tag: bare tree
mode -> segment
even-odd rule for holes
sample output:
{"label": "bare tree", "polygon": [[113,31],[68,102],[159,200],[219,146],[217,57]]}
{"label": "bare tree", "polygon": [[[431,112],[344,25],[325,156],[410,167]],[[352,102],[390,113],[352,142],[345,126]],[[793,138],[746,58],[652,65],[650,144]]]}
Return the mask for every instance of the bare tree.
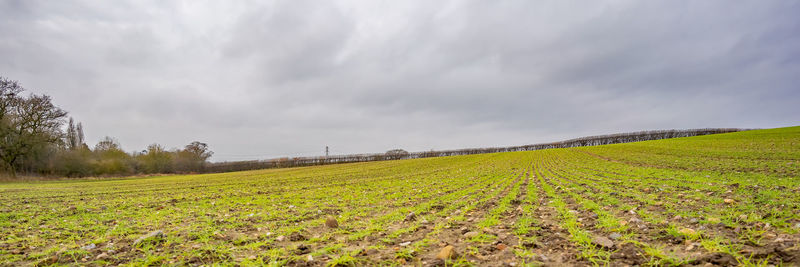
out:
{"label": "bare tree", "polygon": [[118,141],[111,137],[110,136],[106,136],[103,140],[99,141],[94,150],[98,151],[121,150],[121,147]]}
{"label": "bare tree", "polygon": [[128,174],[132,172],[136,166],[136,162],[130,155],[123,151],[118,141],[112,137],[106,136],[100,141],[96,145],[93,152],[96,161],[94,165],[96,174]]}
{"label": "bare tree", "polygon": [[0,77],[0,115],[0,160],[2,160],[3,166],[12,176],[16,175],[15,164],[19,159],[23,158],[38,146],[49,143],[58,143],[61,139],[61,124],[68,113],[53,105],[50,96],[32,94],[26,97],[19,95],[24,89],[15,81]]}
{"label": "bare tree", "polygon": [[64,142],[69,150],[88,149],[88,147],[84,141],[84,134],[83,130],[82,123],[78,122],[77,125],[74,122],[73,118],[70,117],[68,123],[68,124],[64,138],[66,142]]}
{"label": "bare tree", "polygon": [[176,151],[177,158],[174,160],[177,171],[188,172],[201,172],[205,170],[206,161],[214,154],[209,149],[206,143],[195,141],[185,146],[183,150]]}
{"label": "bare tree", "polygon": [[185,146],[184,150],[192,155],[194,159],[200,162],[204,162],[210,158],[214,152],[209,149],[207,144],[197,141],[195,141]]}
{"label": "bare tree", "polygon": [[401,149],[392,149],[394,150],[390,150],[385,153],[386,159],[393,160],[406,158],[411,154],[405,150]]}
{"label": "bare tree", "polygon": [[142,161],[143,165],[144,171],[150,173],[167,173],[172,171],[172,156],[170,152],[166,150],[163,146],[154,143],[148,146],[145,154],[139,156]]}
{"label": "bare tree", "polygon": [[78,147],[77,140],[76,135],[77,137],[76,129],[75,127],[73,118],[70,117],[68,122],[66,131],[65,136],[65,143],[68,149],[73,150],[74,150]]}
{"label": "bare tree", "polygon": [[81,122],[78,122],[76,126],[76,143],[83,148],[88,148],[88,147],[85,143],[84,137],[85,137],[83,129],[82,124]]}
{"label": "bare tree", "polygon": [[10,80],[0,76],[0,121],[5,122],[9,117],[9,112],[15,102],[18,101],[19,95],[24,89],[21,87],[17,81]]}

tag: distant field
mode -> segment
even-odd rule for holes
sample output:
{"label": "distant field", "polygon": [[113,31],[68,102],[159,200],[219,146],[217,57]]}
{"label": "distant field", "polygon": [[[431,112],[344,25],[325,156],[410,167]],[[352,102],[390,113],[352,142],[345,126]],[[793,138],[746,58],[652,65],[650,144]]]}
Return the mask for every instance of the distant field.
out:
{"label": "distant field", "polygon": [[631,265],[800,265],[800,127],[783,128],[603,146],[319,166],[214,174],[121,179],[15,183],[0,183],[0,265],[214,265],[444,265]]}

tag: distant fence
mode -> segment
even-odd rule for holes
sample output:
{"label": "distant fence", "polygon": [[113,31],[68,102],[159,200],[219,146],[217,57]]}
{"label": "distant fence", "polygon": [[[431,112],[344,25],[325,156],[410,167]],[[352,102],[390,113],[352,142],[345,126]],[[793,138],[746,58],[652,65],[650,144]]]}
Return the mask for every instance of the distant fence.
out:
{"label": "distant fence", "polygon": [[206,172],[223,172],[275,168],[281,168],[320,165],[390,160],[423,158],[505,152],[524,151],[547,149],[603,145],[683,137],[735,132],[746,130],[735,128],[706,128],[704,129],[672,130],[657,130],[582,137],[559,142],[506,147],[474,148],[452,150],[430,151],[406,153],[381,153],[340,155],[328,156],[281,158],[261,160],[209,163],[206,167]]}

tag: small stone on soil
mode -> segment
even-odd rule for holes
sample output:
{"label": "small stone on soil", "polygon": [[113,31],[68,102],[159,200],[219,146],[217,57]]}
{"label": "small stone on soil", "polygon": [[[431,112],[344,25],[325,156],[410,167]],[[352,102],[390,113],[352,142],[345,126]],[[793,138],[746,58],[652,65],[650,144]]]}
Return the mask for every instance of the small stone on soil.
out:
{"label": "small stone on soil", "polygon": [[457,253],[452,245],[448,245],[440,250],[436,257],[438,259],[444,260],[449,259],[453,259],[457,257]]}
{"label": "small stone on soil", "polygon": [[479,233],[475,231],[471,231],[464,234],[465,239],[466,238],[471,238],[475,237],[479,235]]}
{"label": "small stone on soil", "polygon": [[697,232],[694,230],[689,228],[685,228],[681,230],[680,229],[680,233],[684,234],[685,235],[693,235]]}
{"label": "small stone on soil", "polygon": [[691,218],[693,219],[690,219],[690,223],[696,223],[699,221],[695,218]]}
{"label": "small stone on soil", "polygon": [[99,260],[103,260],[107,258],[108,258],[108,254],[104,252],[105,253],[102,253],[96,256],[96,259]]}
{"label": "small stone on soil", "polygon": [[96,245],[93,243],[90,244],[82,247],[82,249],[87,250],[91,250],[96,248]]}
{"label": "small stone on soil", "polygon": [[400,242],[399,246],[404,247],[409,245],[412,243],[409,241],[401,243]]}
{"label": "small stone on soil", "polygon": [[724,199],[724,203],[727,204],[731,204],[735,203],[735,200],[731,199]]}
{"label": "small stone on soil", "polygon": [[595,244],[605,248],[613,248],[614,244],[613,241],[605,237],[599,236],[597,236],[591,241]]}
{"label": "small stone on soil", "polygon": [[622,237],[622,235],[618,233],[613,233],[609,235],[609,238],[612,240],[616,240]]}
{"label": "small stone on soil", "polygon": [[414,212],[409,213],[405,218],[404,221],[414,221],[416,218],[416,216]]}
{"label": "small stone on soil", "polygon": [[145,241],[153,239],[164,238],[166,235],[161,230],[157,230],[152,232],[151,232],[139,238],[133,243],[135,245],[134,246]]}
{"label": "small stone on soil", "polygon": [[502,243],[498,244],[497,243],[496,248],[497,250],[502,251],[506,249],[507,247],[508,246]]}

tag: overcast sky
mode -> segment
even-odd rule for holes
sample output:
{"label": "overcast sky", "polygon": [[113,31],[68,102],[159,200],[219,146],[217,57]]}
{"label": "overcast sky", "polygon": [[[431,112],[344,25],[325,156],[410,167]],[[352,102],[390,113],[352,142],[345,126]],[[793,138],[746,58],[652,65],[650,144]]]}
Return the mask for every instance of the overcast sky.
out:
{"label": "overcast sky", "polygon": [[51,95],[55,103],[83,124],[90,147],[105,135],[117,138],[126,151],[141,150],[153,142],[175,149],[195,140],[207,142],[215,153],[213,161],[254,159],[323,154],[326,144],[333,154],[379,152],[399,147],[410,151],[531,144],[599,134],[656,129],[722,127],[780,127],[800,124],[800,2],[796,1],[266,1],[62,1],[0,0],[0,75],[20,81],[29,91]]}

